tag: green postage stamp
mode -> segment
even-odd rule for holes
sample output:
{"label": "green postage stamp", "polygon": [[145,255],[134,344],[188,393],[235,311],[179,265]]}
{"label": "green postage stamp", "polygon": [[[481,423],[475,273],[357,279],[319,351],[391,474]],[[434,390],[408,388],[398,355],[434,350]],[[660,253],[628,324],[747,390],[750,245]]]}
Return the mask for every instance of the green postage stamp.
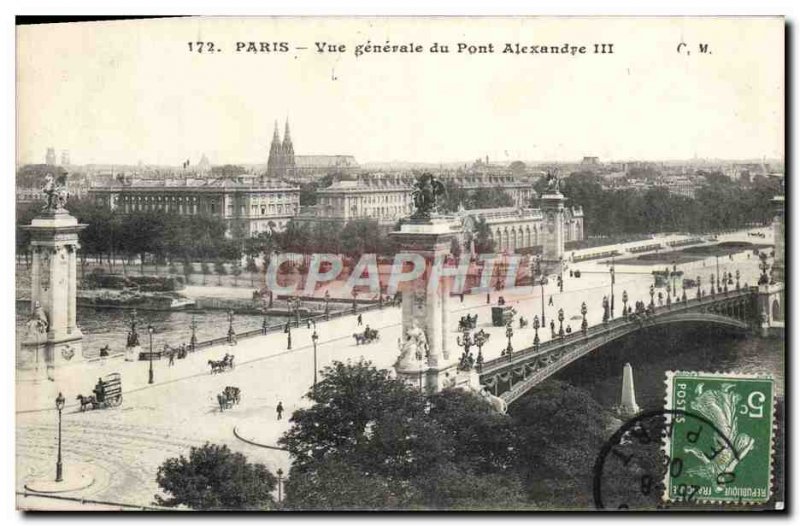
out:
{"label": "green postage stamp", "polygon": [[668,465],[665,477],[664,501],[673,502],[726,503],[753,504],[766,503],[771,496],[774,431],[774,382],[772,377],[727,373],[667,372],[667,430],[664,447]]}

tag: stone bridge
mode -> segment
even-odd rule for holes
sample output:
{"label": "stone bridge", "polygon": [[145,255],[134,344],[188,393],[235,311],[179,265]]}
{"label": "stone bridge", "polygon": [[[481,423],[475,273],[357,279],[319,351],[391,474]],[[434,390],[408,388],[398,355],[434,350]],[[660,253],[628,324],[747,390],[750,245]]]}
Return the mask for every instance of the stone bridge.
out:
{"label": "stone bridge", "polygon": [[586,332],[580,331],[486,362],[478,369],[481,385],[510,404],[519,398],[532,388],[561,369],[590,352],[618,339],[649,327],[679,323],[700,323],[728,327],[735,330],[754,330],[760,327],[759,287],[747,287],[741,289],[709,295],[654,308],[654,313],[634,320],[620,317],[588,328]]}

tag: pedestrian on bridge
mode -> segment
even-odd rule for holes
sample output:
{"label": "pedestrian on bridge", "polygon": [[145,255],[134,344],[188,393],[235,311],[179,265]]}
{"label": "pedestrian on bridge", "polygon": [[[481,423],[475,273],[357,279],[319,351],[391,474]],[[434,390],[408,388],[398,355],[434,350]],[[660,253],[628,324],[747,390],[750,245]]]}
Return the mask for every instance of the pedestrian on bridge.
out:
{"label": "pedestrian on bridge", "polygon": [[360,313],[357,318],[357,324],[358,326],[362,326],[363,325],[363,321],[362,316]]}
{"label": "pedestrian on bridge", "polygon": [[555,325],[554,320],[551,319],[550,324],[551,332],[553,336],[554,338],[555,336]]}
{"label": "pedestrian on bridge", "polygon": [[553,306],[554,304],[553,300],[553,296],[552,295],[549,297],[549,301],[548,306]]}
{"label": "pedestrian on bridge", "polygon": [[277,421],[282,419],[282,413],[284,412],[284,408],[281,401],[280,400],[276,408],[277,417]]}

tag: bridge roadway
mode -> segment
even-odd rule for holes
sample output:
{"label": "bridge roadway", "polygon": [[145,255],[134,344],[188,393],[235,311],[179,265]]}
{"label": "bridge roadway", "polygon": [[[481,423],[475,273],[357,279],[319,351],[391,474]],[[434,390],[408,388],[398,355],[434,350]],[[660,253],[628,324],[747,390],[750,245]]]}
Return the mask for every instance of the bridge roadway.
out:
{"label": "bridge roadway", "polygon": [[758,318],[754,295],[758,292],[758,287],[749,287],[697,298],[687,297],[687,301],[661,306],[656,306],[653,313],[645,318],[638,317],[634,319],[621,317],[586,328],[586,332],[579,331],[521,350],[517,353],[487,361],[479,370],[482,385],[509,403],[524,395],[527,391],[564,367],[588,353],[617,339],[648,327],[660,325],[687,322],[700,322],[726,326],[747,331]]}
{"label": "bridge roadway", "polygon": [[[288,419],[274,420],[276,403],[281,400],[288,414],[308,403],[304,396],[313,381],[312,331],[303,327],[292,331],[293,350],[287,350],[285,333],[276,333],[240,340],[238,346],[217,346],[197,352],[169,367],[165,361],[155,362],[155,384],[147,385],[147,362],[125,362],[118,358],[66,367],[55,382],[36,383],[16,382],[17,491],[21,491],[27,478],[54,471],[57,419],[53,401],[61,390],[69,402],[64,412],[63,443],[65,465],[80,462],[94,467],[96,483],[71,495],[138,505],[149,505],[156,490],[155,472],[165,458],[188,453],[189,448],[207,441],[225,444],[274,470],[280,467],[288,473],[289,459],[287,453],[246,443],[233,436],[234,426],[249,426],[248,440],[272,446],[289,425]],[[390,368],[398,355],[397,342],[400,335],[400,311],[395,307],[363,313],[363,322],[381,331],[380,343],[356,346],[351,334],[364,327],[357,327],[353,315],[317,324],[319,369],[332,361],[364,358],[383,368]],[[581,301],[587,301],[589,325],[602,323],[601,298],[611,292],[607,263],[594,261],[572,264],[572,269],[584,272],[582,278],[565,278],[564,292],[559,292],[553,278],[544,288],[547,323],[562,307],[574,331],[580,331],[579,310]],[[496,359],[507,343],[504,327],[491,327],[490,309],[485,294],[467,295],[462,303],[454,296],[450,321],[454,355],[461,351],[455,344],[458,316],[478,313],[478,326],[492,335],[483,349],[486,361]],[[88,394],[99,376],[113,372],[122,373],[124,400],[120,408],[79,412],[74,401],[78,393]],[[661,266],[618,265],[615,291],[617,315],[622,311],[621,294],[626,289],[631,303],[636,300],[649,301],[650,271]],[[504,291],[500,293],[528,320],[541,312],[541,286]],[[740,270],[742,283],[755,284],[758,276],[757,259],[742,253],[720,262],[720,272]],[[240,387],[244,396],[240,405],[220,414],[215,396],[228,384]],[[709,274],[715,271],[714,258],[678,266],[689,277],[702,275],[703,288],[708,294]],[[236,370],[210,376],[206,361],[220,358],[226,351],[236,355]],[[520,330],[516,321],[512,345],[521,350],[531,346],[534,332],[530,325]],[[542,343],[550,340],[549,327],[539,331]],[[228,327],[220,326],[217,331],[223,336]],[[140,336],[146,347],[146,333]],[[499,293],[492,293],[493,304]]]}

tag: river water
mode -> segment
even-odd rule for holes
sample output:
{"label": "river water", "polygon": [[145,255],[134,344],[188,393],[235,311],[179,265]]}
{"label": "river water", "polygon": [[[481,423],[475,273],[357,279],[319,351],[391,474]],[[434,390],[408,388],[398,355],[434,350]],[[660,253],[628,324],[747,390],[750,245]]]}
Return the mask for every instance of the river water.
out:
{"label": "river water", "polygon": [[[149,345],[147,329],[148,323],[154,326],[153,349],[161,349],[166,342],[172,346],[190,342],[191,334],[190,324],[194,315],[197,325],[196,334],[197,342],[226,336],[229,324],[227,312],[210,310],[196,315],[182,311],[148,311],[138,310],[137,314],[139,339],[143,349]],[[78,325],[83,332],[83,352],[86,357],[98,356],[100,348],[108,344],[112,353],[124,351],[132,311],[119,309],[84,307],[79,306],[76,313]],[[242,332],[262,328],[263,316],[237,314],[234,318],[233,327],[237,334]],[[25,337],[25,324],[29,315],[29,302],[16,302],[17,341]],[[267,316],[268,325],[280,325],[285,319]]]}
{"label": "river water", "polygon": [[738,335],[726,330],[701,325],[683,327],[669,326],[648,329],[597,350],[561,371],[554,377],[585,389],[604,407],[610,409],[620,402],[623,366],[629,362],[633,368],[636,399],[642,410],[663,408],[665,397],[665,375],[668,370],[747,373],[752,374],[770,374],[776,379],[776,393],[779,398],[783,398],[784,390],[785,339],[776,338],[762,338],[752,335]]}

